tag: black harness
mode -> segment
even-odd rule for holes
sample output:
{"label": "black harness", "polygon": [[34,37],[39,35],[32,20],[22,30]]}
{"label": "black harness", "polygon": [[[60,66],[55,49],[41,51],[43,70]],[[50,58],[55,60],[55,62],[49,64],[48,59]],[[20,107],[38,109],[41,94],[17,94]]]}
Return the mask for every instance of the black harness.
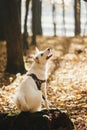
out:
{"label": "black harness", "polygon": [[[46,82],[46,80],[41,80],[33,73],[27,75],[30,76],[31,76],[35,82],[37,86],[38,90],[41,90],[41,84]],[[46,99],[44,98],[46,97],[42,96],[44,100]]]}
{"label": "black harness", "polygon": [[35,74],[31,73],[32,74],[28,74],[28,76],[31,76],[35,82],[37,86],[38,90],[41,90],[41,84],[46,82],[46,80],[40,80]]}

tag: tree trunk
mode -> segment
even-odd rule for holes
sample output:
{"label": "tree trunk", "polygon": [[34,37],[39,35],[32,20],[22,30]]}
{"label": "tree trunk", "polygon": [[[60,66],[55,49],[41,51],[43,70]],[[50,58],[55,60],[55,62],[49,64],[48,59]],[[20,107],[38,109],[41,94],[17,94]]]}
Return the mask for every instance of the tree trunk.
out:
{"label": "tree trunk", "polygon": [[16,0],[9,0],[9,2],[6,0],[5,2],[6,6],[7,14],[5,14],[6,16],[5,34],[6,35],[5,38],[6,36],[7,46],[7,64],[6,71],[11,73],[15,73],[19,72],[23,73],[25,71],[24,66],[23,58],[22,49],[22,44],[21,29],[20,16],[18,8],[18,4]]}
{"label": "tree trunk", "polygon": [[33,32],[32,40],[32,44],[36,45],[36,36],[37,34],[41,35],[42,33],[41,20],[41,6],[42,2],[39,0],[32,0],[32,34]]}
{"label": "tree trunk", "polygon": [[27,21],[29,9],[29,6],[30,0],[26,0],[25,7],[26,10],[25,15],[24,23],[24,27],[23,40],[23,49],[25,53],[26,51],[29,47],[28,46],[28,41],[27,40],[28,36],[27,25]]}
{"label": "tree trunk", "polygon": [[86,10],[86,21],[84,25],[83,36],[85,36],[86,35],[87,37],[86,31],[87,23],[87,4],[85,4]]}
{"label": "tree trunk", "polygon": [[40,112],[31,113],[27,112],[23,112],[15,116],[9,116],[6,114],[2,114],[1,112],[0,117],[0,130],[73,130],[74,128],[74,126],[72,122],[67,115],[68,114],[63,113],[58,110],[50,110],[49,112],[46,110],[44,110]]}
{"label": "tree trunk", "polygon": [[65,2],[66,1],[62,0],[63,6],[63,31],[64,37],[66,35],[66,31],[65,24]]}
{"label": "tree trunk", "polygon": [[55,2],[53,2],[52,5],[52,11],[53,23],[54,32],[54,36],[56,36],[56,13]]}
{"label": "tree trunk", "polygon": [[4,0],[0,0],[0,41],[6,40],[5,37],[5,29],[6,21],[6,17],[7,11],[6,10],[6,6],[5,2],[7,1]]}
{"label": "tree trunk", "polygon": [[17,0],[19,12],[20,21],[21,23],[21,3],[22,1],[21,0]]}
{"label": "tree trunk", "polygon": [[74,0],[74,10],[75,22],[75,35],[80,35],[81,30],[80,25],[80,0]]}

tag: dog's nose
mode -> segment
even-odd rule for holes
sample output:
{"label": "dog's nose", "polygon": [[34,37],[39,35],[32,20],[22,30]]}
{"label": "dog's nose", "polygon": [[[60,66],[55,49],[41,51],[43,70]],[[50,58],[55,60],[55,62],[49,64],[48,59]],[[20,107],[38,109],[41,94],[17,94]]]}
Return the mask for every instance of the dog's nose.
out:
{"label": "dog's nose", "polygon": [[49,51],[51,51],[51,48],[46,49]]}

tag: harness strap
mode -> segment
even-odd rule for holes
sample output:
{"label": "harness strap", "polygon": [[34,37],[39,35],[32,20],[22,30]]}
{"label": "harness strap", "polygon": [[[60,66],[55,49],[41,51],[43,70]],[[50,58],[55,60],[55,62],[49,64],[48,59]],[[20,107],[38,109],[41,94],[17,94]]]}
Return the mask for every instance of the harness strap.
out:
{"label": "harness strap", "polygon": [[37,86],[38,90],[40,90],[42,82],[43,83],[47,81],[45,80],[41,80],[33,73],[27,75],[30,76],[31,76],[35,82]]}

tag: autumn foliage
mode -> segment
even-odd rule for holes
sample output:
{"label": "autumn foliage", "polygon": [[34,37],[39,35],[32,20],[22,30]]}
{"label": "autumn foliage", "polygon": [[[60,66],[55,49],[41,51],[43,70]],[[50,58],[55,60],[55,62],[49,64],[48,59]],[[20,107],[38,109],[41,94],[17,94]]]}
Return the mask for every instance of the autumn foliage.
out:
{"label": "autumn foliage", "polygon": [[[69,38],[63,37],[37,37],[37,45],[39,49],[43,49],[47,47],[51,47],[54,54],[53,58],[49,62],[48,67],[49,69],[48,74],[47,87],[48,99],[50,102],[50,108],[57,108],[64,112],[68,113],[69,117],[73,121],[76,128],[76,130],[86,130],[87,128],[87,37],[73,37]],[[7,74],[3,74],[4,69],[6,65],[6,54],[5,45],[2,45],[2,51],[0,51],[0,64],[1,68],[0,73],[0,111],[3,112],[14,113],[18,112],[17,108],[14,102],[15,93],[17,90],[22,80],[24,75],[17,74],[15,81],[14,79],[14,75]],[[26,69],[28,70],[32,63],[33,62],[32,55],[35,51],[35,47],[31,46],[28,52],[27,51],[27,56],[24,56],[24,60]],[[44,106],[42,103],[42,107],[44,108]]]}

